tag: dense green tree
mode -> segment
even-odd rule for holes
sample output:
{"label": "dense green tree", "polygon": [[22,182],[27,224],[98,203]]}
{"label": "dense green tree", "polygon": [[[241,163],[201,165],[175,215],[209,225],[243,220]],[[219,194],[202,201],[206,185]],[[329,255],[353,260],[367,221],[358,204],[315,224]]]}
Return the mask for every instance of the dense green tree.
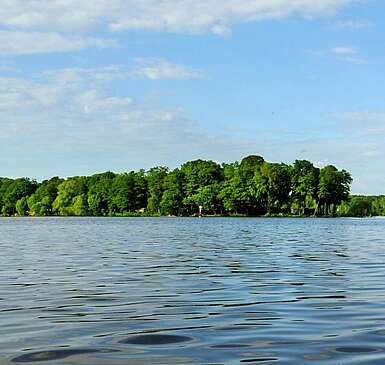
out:
{"label": "dense green tree", "polygon": [[352,181],[351,175],[346,170],[339,171],[335,166],[327,166],[320,170],[320,178],[318,190],[318,199],[316,212],[325,216],[330,215],[335,215],[338,205],[349,198],[350,185]]}
{"label": "dense green tree", "polygon": [[86,216],[91,213],[89,213],[88,199],[87,194],[83,193],[85,194],[78,195],[73,199],[73,203],[71,209],[71,215],[80,216]]}
{"label": "dense green tree", "polygon": [[198,192],[190,197],[189,198],[195,205],[203,209],[204,213],[215,214],[219,214],[223,212],[222,202],[221,201],[220,194],[221,188],[221,184],[217,183],[211,185],[205,186],[198,189]]}
{"label": "dense green tree", "polygon": [[24,196],[16,202],[16,212],[18,216],[27,216],[29,212],[28,204],[27,201],[27,197]]}
{"label": "dense green tree", "polygon": [[56,198],[53,204],[53,210],[54,214],[63,216],[78,215],[88,215],[88,204],[86,209],[79,214],[78,207],[80,196],[83,198],[87,195],[88,190],[87,179],[86,177],[73,177],[61,183],[58,187],[58,193]]}
{"label": "dense green tree", "polygon": [[58,186],[64,181],[58,177],[51,178],[53,179],[43,181],[39,186],[35,193],[30,196],[27,200],[29,213],[32,216],[48,216],[53,214],[53,203],[57,197],[58,191]]}
{"label": "dense green tree", "polygon": [[4,201],[8,187],[13,183],[13,180],[8,178],[0,178],[0,214],[4,214],[3,211]]}
{"label": "dense green tree", "polygon": [[252,155],[243,159],[240,164],[224,165],[224,173],[225,179],[220,196],[227,211],[231,213],[253,215],[264,214],[264,205],[261,198],[258,193],[258,183],[262,181],[257,178],[261,175],[261,171],[264,161],[262,157]]}
{"label": "dense green tree", "polygon": [[6,183],[7,187],[3,193],[2,204],[2,214],[10,216],[16,214],[16,204],[18,200],[24,198],[22,197],[27,197],[36,191],[37,185],[36,181],[31,180],[26,178],[20,178],[16,179],[9,183]]}
{"label": "dense green tree", "polygon": [[115,177],[111,187],[110,196],[110,214],[119,213],[135,212],[146,207],[147,203],[147,183],[143,169],[142,171],[120,174]]}
{"label": "dense green tree", "polygon": [[183,214],[184,207],[183,204],[183,173],[178,169],[176,169],[169,173],[164,182],[164,186],[165,190],[162,196],[160,204],[160,210],[163,215],[173,215],[177,216]]}
{"label": "dense green tree", "polygon": [[266,208],[268,213],[278,213],[281,211],[287,214],[288,210],[288,204],[290,199],[291,185],[291,170],[289,166],[285,164],[269,163],[265,162],[262,166],[259,174],[257,174],[255,179],[256,185],[257,196],[260,201]]}
{"label": "dense green tree", "polygon": [[343,202],[338,209],[338,213],[340,216],[361,217],[365,217],[373,215],[373,211],[372,206],[373,198],[367,197],[354,196],[349,199]]}
{"label": "dense green tree", "polygon": [[106,173],[96,174],[92,176],[88,179],[88,195],[87,200],[90,214],[96,216],[100,215],[103,216],[108,215],[110,210],[110,206],[111,188],[116,175],[111,172],[104,172]]}
{"label": "dense green tree", "polygon": [[385,215],[385,197],[349,197],[351,177],[347,171],[328,166],[319,171],[310,161],[298,160],[292,165],[266,162],[261,156],[251,155],[238,162],[220,165],[213,161],[197,160],[188,162],[171,172],[165,167],[156,167],[146,172],[143,170],[117,174],[109,172],[88,176],[71,177],[65,180],[56,177],[39,184],[32,180],[24,178],[16,179],[0,178],[0,214],[5,215],[19,215],[42,216],[50,215],[103,216],[128,215],[133,214],[196,215],[202,207],[204,214],[228,214],[255,215],[296,213],[301,215],[313,212],[319,215],[333,215],[362,216]]}
{"label": "dense green tree", "polygon": [[311,162],[304,160],[296,160],[294,164],[291,172],[292,176],[291,178],[292,182],[292,192],[291,196],[293,204],[293,211],[297,212],[300,214],[305,214],[313,208],[314,213],[315,202],[317,198],[320,171]]}
{"label": "dense green tree", "polygon": [[198,204],[191,197],[198,193],[201,188],[223,181],[223,171],[221,166],[215,162],[212,161],[196,160],[194,161],[190,161],[181,166],[180,170],[183,175],[183,191],[185,198],[183,201],[189,214],[193,214],[198,212]]}
{"label": "dense green tree", "polygon": [[373,197],[372,202],[372,210],[371,215],[374,216],[385,216],[385,196],[380,196],[376,197]]}
{"label": "dense green tree", "polygon": [[167,177],[169,171],[167,167],[154,167],[148,171],[146,176],[147,180],[148,192],[148,198],[147,209],[149,213],[161,213],[161,209],[160,206],[162,199],[163,194],[165,190],[165,181]]}

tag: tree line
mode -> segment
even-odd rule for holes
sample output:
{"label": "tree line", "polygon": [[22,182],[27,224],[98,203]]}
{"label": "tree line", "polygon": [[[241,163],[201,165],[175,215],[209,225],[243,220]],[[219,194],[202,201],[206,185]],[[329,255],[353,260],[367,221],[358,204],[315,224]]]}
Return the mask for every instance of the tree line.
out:
{"label": "tree line", "polygon": [[206,215],[242,215],[251,216],[274,215],[324,216],[347,215],[355,213],[356,200],[349,201],[350,186],[352,179],[350,173],[330,165],[323,168],[317,168],[311,162],[304,160],[297,160],[292,164],[266,162],[262,157],[253,155],[245,158],[240,162],[219,164],[213,161],[197,160],[188,162],[173,170],[163,167],[154,167],[147,171],[143,170],[117,174],[112,172],[107,172],[90,176],[77,176],[64,179],[56,177],[40,182],[26,178],[12,179],[0,177],[0,214],[4,216],[98,216],[159,215],[188,216],[197,215],[200,210]]}
{"label": "tree line", "polygon": [[339,213],[341,216],[352,217],[366,217],[385,216],[385,196],[353,196],[347,201],[343,202],[339,208]]}

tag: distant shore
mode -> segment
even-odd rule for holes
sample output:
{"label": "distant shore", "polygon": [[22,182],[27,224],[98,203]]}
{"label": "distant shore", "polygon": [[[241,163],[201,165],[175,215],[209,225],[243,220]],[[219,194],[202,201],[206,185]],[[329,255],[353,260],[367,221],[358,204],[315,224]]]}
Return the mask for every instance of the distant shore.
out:
{"label": "distant shore", "polygon": [[26,178],[0,178],[0,215],[5,216],[145,216],[214,216],[239,217],[329,217],[346,216],[357,217],[385,215],[385,196],[376,197],[350,196],[350,188],[352,178],[349,172],[331,165],[319,168],[307,160],[296,160],[293,164],[266,162],[262,156],[250,155],[238,162],[220,164],[214,161],[198,160],[186,162],[180,167],[173,170],[160,166],[149,169],[116,174],[110,171],[90,176],[76,176],[65,179],[56,177],[40,182]]}

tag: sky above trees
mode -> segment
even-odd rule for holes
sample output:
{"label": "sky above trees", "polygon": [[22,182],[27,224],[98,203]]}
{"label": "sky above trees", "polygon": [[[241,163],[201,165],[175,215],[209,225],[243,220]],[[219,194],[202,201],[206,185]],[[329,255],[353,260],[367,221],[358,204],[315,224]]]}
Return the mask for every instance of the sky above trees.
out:
{"label": "sky above trees", "polygon": [[379,0],[151,0],[33,0],[0,0],[0,175],[12,177],[27,176],[40,179],[56,176],[86,175],[105,170],[124,171],[160,165],[177,166],[185,161],[200,158],[223,162],[237,160],[248,154],[264,155],[267,160],[288,162],[297,159],[310,159],[319,167],[332,164],[350,171],[354,179],[352,193],[369,194],[385,193],[385,108],[383,96],[385,54],[383,49],[385,4]]}

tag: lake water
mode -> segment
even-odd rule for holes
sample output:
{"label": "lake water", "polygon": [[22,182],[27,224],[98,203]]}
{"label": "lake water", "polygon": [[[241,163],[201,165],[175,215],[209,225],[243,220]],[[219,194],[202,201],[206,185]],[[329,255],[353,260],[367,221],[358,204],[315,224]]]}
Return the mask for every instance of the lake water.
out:
{"label": "lake water", "polygon": [[111,365],[130,364],[240,364],[244,363],[273,364],[385,364],[385,219],[284,219],[174,218],[36,218],[15,219],[1,218],[0,226],[0,364],[10,363]]}

